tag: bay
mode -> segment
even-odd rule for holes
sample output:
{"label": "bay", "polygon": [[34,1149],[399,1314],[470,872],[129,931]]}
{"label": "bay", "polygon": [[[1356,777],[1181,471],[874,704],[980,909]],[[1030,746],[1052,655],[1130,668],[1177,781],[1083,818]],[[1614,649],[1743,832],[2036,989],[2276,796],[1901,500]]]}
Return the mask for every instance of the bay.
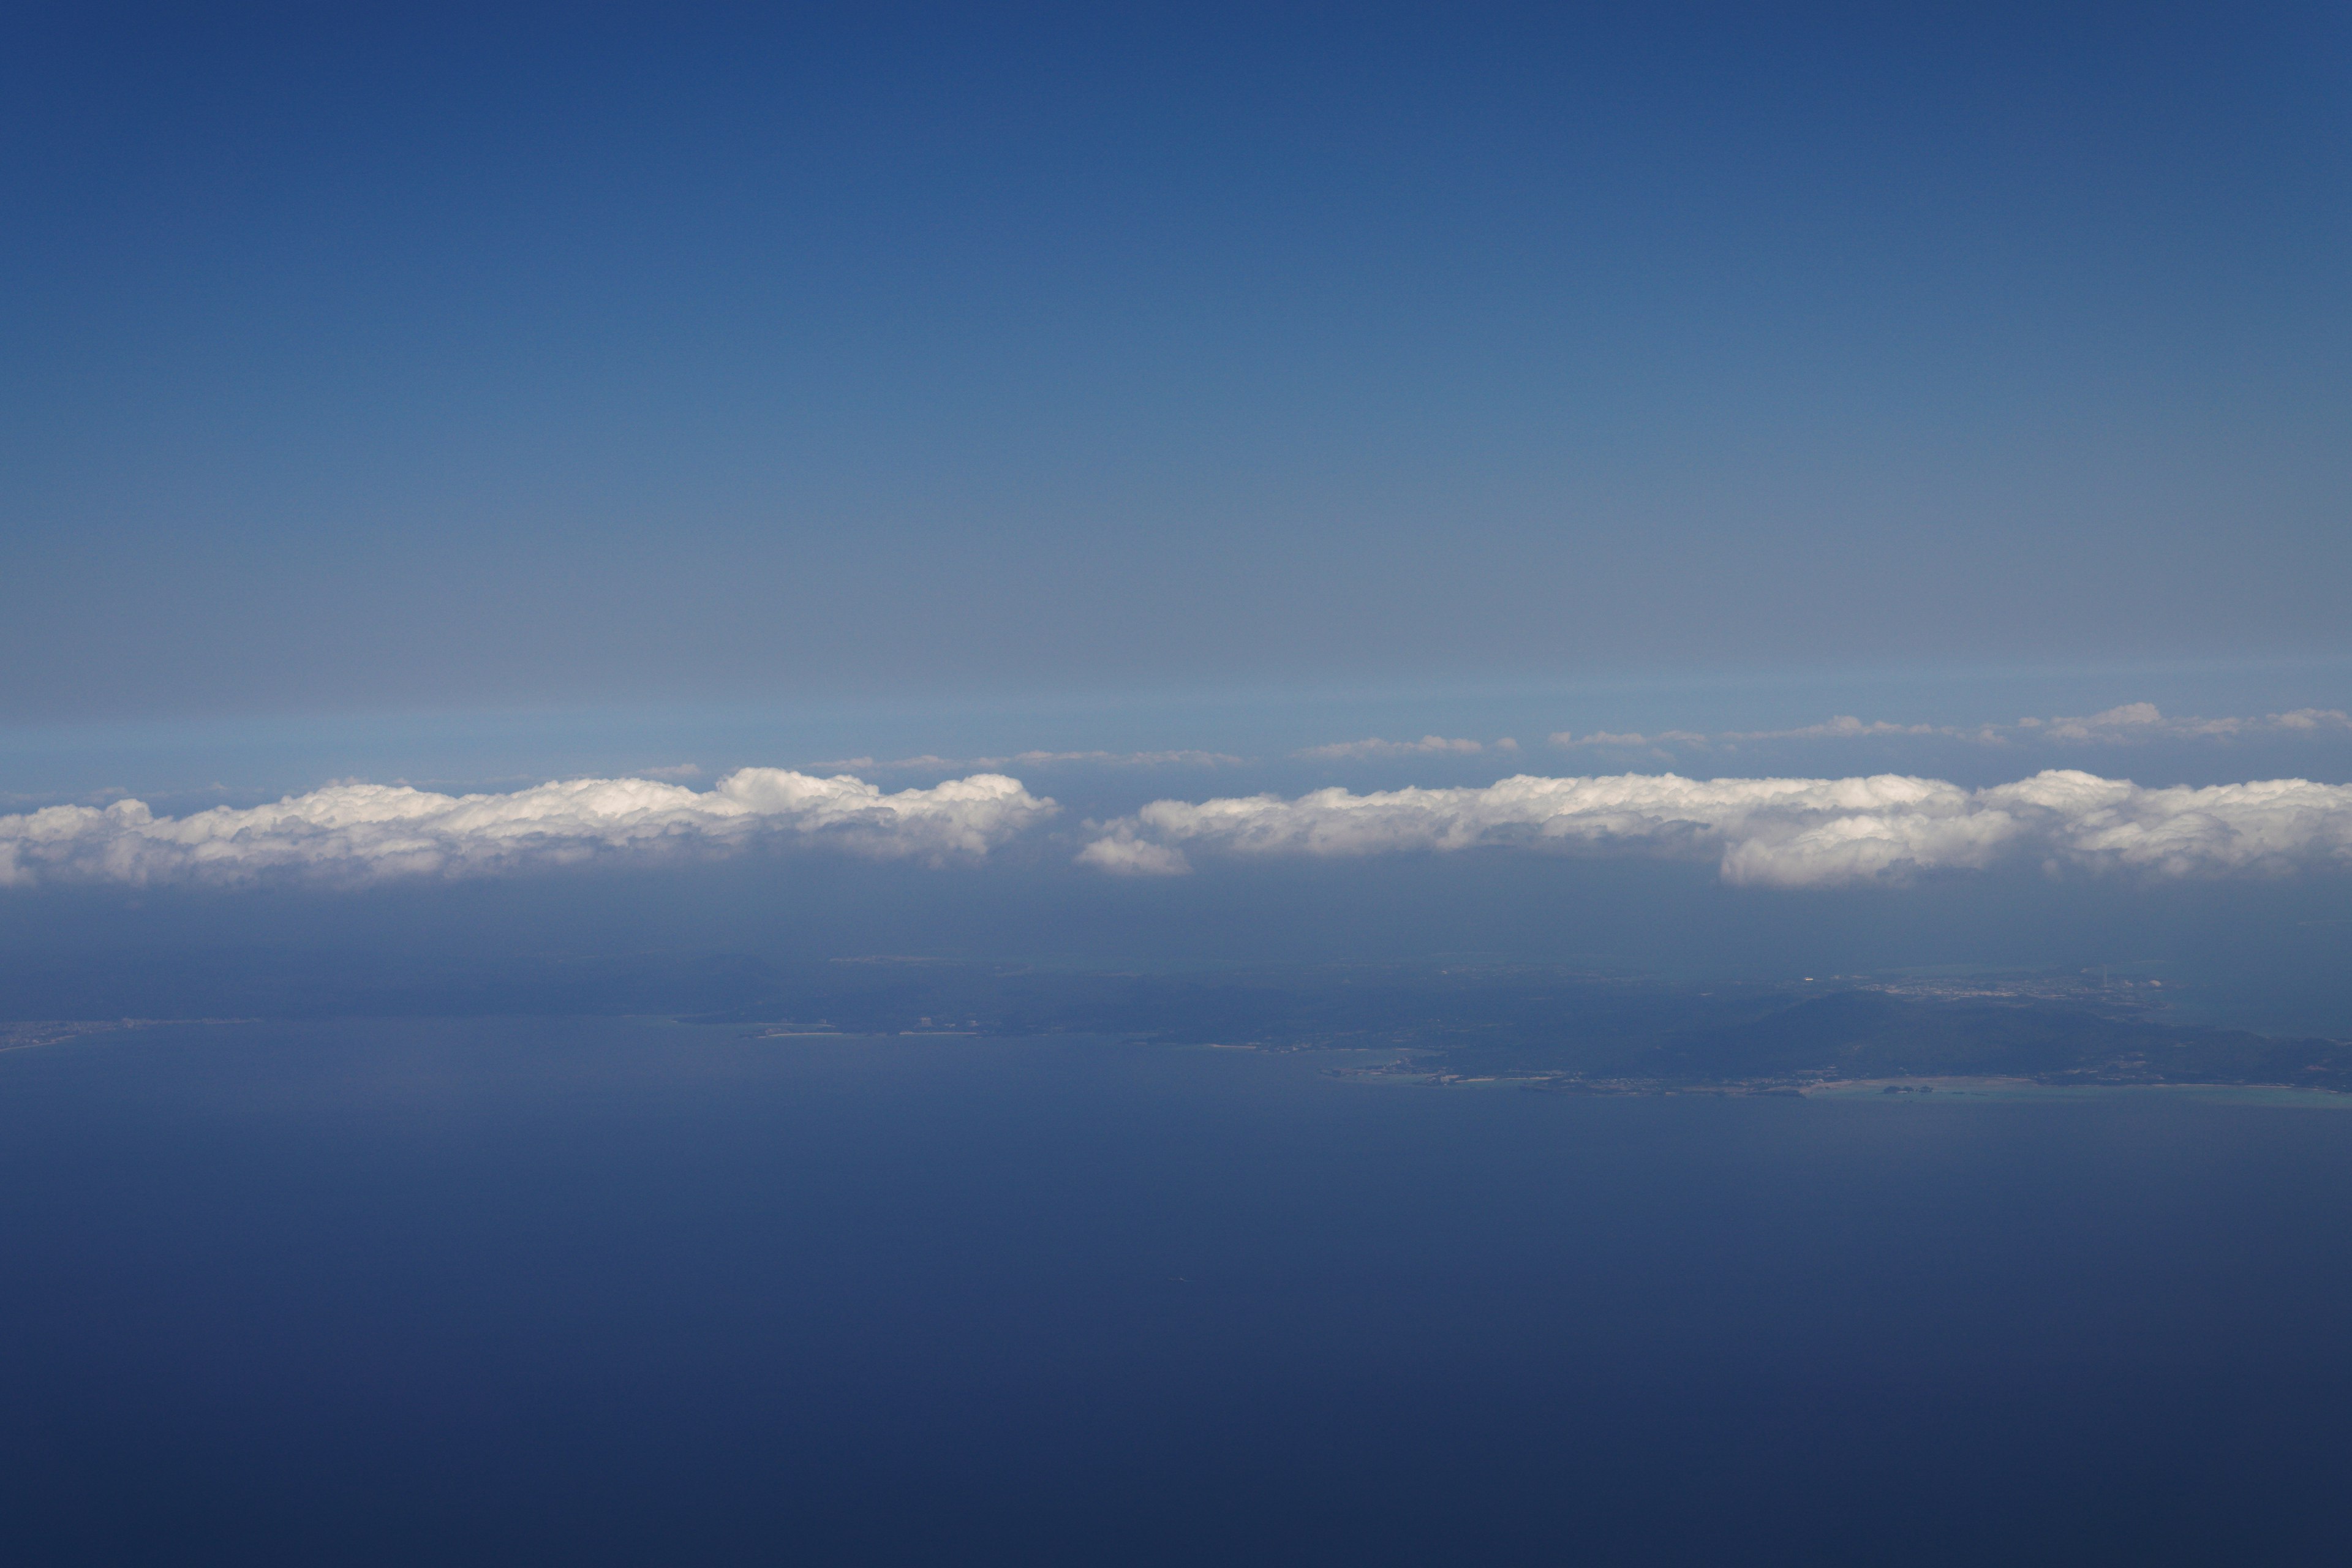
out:
{"label": "bay", "polygon": [[0,1054],[0,1500],[14,1561],[640,1563],[2330,1562],[2346,1548],[2334,1495],[2351,1455],[2352,1119],[2294,1103],[2116,1095],[1588,1098],[1505,1089],[1373,1087],[1331,1076],[1337,1055],[1188,1049],[1090,1038],[787,1037],[646,1019],[153,1025]]}

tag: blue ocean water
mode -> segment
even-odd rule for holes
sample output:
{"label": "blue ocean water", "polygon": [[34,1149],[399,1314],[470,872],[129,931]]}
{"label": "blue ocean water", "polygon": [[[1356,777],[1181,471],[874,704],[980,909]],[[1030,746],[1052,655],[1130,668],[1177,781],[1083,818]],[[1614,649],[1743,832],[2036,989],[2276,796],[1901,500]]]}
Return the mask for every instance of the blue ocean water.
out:
{"label": "blue ocean water", "polygon": [[2338,1563],[2352,1539],[2339,1499],[2352,1448],[2352,1113],[2129,1093],[2063,1100],[1626,1099],[1365,1085],[1328,1077],[1328,1058],[1070,1040],[771,1038],[653,1021],[473,1021],[153,1026],[0,1055],[0,1522],[10,1563]]}

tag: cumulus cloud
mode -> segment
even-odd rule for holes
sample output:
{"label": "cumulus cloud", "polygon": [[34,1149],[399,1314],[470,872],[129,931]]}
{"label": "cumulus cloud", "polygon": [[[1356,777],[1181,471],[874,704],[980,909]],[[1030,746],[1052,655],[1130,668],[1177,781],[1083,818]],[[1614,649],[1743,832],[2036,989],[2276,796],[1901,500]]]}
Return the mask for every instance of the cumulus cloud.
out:
{"label": "cumulus cloud", "polygon": [[2320,866],[2352,868],[2352,787],[2284,779],[2211,787],[2153,789],[2075,771],[2051,770],[2015,784],[1972,791],[1938,780],[1895,775],[1836,779],[1688,779],[1671,774],[1562,778],[1518,775],[1483,788],[1412,789],[1359,795],[1335,787],[1288,799],[1271,795],[1188,803],[1165,799],[1106,826],[1078,857],[1083,864],[1122,874],[1179,874],[1190,868],[1188,851],[1239,856],[1343,857],[1489,847],[1716,860],[1725,881],[1753,886],[1814,887],[1901,881],[1925,872],[1983,869],[2008,860],[2169,877],[2272,874]]}
{"label": "cumulus cloud", "polygon": [[803,843],[880,858],[975,859],[1058,809],[1010,777],[988,773],[888,795],[854,777],[822,778],[775,769],[746,768],[726,775],[709,792],[643,778],[574,780],[503,794],[443,795],[407,786],[344,783],[253,808],[220,807],[176,818],[155,816],[142,801],[125,799],[106,806],[60,805],[0,818],[0,886],[41,880],[234,883],[285,874],[354,883],[411,876],[480,874],[604,858],[688,858],[723,853],[758,842]]}
{"label": "cumulus cloud", "polygon": [[[1481,742],[1465,739],[1451,739],[1433,734],[1417,741],[1391,742],[1376,737],[1356,742],[1338,742],[1303,749],[1293,754],[1303,759],[1339,761],[1444,754],[1477,754],[1486,750]],[[1517,751],[1516,741],[1499,743],[1498,749]]]}
{"label": "cumulus cloud", "polygon": [[1181,875],[1192,868],[1181,851],[1169,845],[1136,837],[1133,831],[1114,830],[1085,846],[1076,858],[1078,863],[1116,875]]}

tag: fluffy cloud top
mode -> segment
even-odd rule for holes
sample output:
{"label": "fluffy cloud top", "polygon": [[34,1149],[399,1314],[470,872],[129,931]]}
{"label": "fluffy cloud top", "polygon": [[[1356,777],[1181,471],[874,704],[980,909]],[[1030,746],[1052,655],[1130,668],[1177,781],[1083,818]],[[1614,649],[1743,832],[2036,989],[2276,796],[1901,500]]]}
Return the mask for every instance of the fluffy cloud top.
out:
{"label": "fluffy cloud top", "polygon": [[637,777],[550,783],[515,793],[450,795],[405,787],[345,783],[247,810],[221,807],[179,818],[157,817],[139,800],[123,800],[103,808],[67,805],[0,817],[0,886],[55,879],[138,883],[177,881],[235,882],[289,872],[356,882],[406,876],[483,873],[614,856],[648,858],[709,855],[764,840],[821,845],[869,857],[933,860],[977,858],[1058,809],[1010,777],[985,773],[888,795],[853,777],[820,778],[782,770],[748,768],[729,774],[707,793]]}
{"label": "fluffy cloud top", "polygon": [[1972,792],[1941,781],[1897,775],[1834,779],[1687,779],[1672,774],[1565,778],[1515,776],[1484,788],[1414,789],[1360,795],[1332,788],[1291,799],[1270,795],[1187,803],[1165,799],[1105,826],[1078,859],[1103,871],[1165,875],[1188,869],[1187,849],[1237,855],[1351,856],[1504,846],[1544,850],[1716,858],[1726,881],[1795,888],[1899,880],[1927,871],[1980,868],[2015,859],[2174,877],[2273,873],[2322,864],[2352,868],[2352,787],[2287,779],[2210,787],[2152,789],[2074,771],[2048,771],[2018,783]]}

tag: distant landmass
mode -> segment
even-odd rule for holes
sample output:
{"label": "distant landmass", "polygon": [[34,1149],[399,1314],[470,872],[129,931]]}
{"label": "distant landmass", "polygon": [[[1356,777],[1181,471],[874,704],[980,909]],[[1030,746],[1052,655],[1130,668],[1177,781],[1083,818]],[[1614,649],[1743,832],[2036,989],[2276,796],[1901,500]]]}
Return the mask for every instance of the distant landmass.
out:
{"label": "distant landmass", "polygon": [[1952,977],[1844,976],[1784,984],[1699,984],[1526,964],[1326,965],[1186,973],[1118,973],[889,956],[793,964],[744,955],[572,956],[480,963],[336,952],[243,949],[121,963],[84,960],[0,971],[0,1047],[79,1037],[90,1021],[245,1017],[661,1015],[764,1038],[840,1034],[1105,1035],[1179,1045],[1385,1052],[1386,1062],[1345,1069],[1444,1082],[1479,1078],[1559,1090],[1616,1093],[1701,1086],[1763,1092],[1836,1080],[1999,1077],[2053,1083],[2265,1084],[2352,1092],[2352,1041],[2281,1037],[2185,1021],[2162,982],[2074,973]]}
{"label": "distant landmass", "polygon": [[2318,1038],[2275,1038],[2241,1030],[2173,1026],[2036,999],[1998,1001],[1920,998],[1861,988],[1792,1000],[1743,1021],[1700,1023],[1607,1046],[1454,1047],[1412,1057],[1387,1070],[1521,1079],[1537,1087],[1600,1090],[1708,1086],[1768,1090],[1838,1080],[2011,1078],[2046,1083],[2166,1083],[2258,1084],[2352,1091],[2352,1044]]}

